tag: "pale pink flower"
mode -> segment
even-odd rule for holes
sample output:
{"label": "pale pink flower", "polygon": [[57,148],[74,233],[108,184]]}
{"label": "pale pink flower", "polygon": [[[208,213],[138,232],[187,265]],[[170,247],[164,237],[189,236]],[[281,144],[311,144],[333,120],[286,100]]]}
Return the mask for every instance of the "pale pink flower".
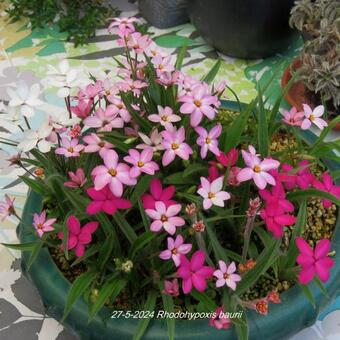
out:
{"label": "pale pink flower", "polygon": [[149,85],[147,83],[140,80],[135,80],[128,78],[127,78],[122,81],[118,82],[117,81],[117,85],[121,91],[126,92],[131,92],[137,97],[139,97],[141,94],[141,90]]}
{"label": "pale pink flower", "polygon": [[173,110],[169,107],[167,106],[163,108],[163,107],[159,105],[157,106],[158,110],[158,114],[152,114],[148,116],[148,119],[153,122],[158,123],[159,123],[166,128],[170,128],[172,127],[172,123],[177,122],[181,120],[181,117],[173,113]]}
{"label": "pale pink flower", "polygon": [[116,114],[117,112],[121,118],[127,123],[130,122],[131,118],[131,116],[126,107],[123,101],[119,98],[113,95],[109,95],[107,98],[116,110]]}
{"label": "pale pink flower", "polygon": [[200,154],[203,159],[207,157],[207,152],[210,151],[217,156],[221,155],[220,154],[220,151],[218,147],[218,138],[222,132],[222,128],[221,124],[217,124],[208,132],[207,130],[202,127],[198,127],[195,129],[199,136],[196,141],[199,146],[201,146]]}
{"label": "pale pink flower", "polygon": [[5,195],[5,201],[0,201],[0,214],[1,222],[3,222],[7,217],[12,215],[15,214],[14,204],[14,200],[16,199],[11,199],[6,193]]}
{"label": "pale pink flower", "polygon": [[162,150],[164,150],[164,148],[162,144],[162,137],[160,133],[159,134],[158,129],[155,129],[151,132],[150,137],[144,134],[145,133],[138,132],[139,137],[141,138],[144,143],[143,144],[139,144],[135,147],[138,149],[143,149],[151,147],[152,148],[154,152]]}
{"label": "pale pink flower", "polygon": [[231,327],[232,326],[232,322],[229,317],[228,319],[227,313],[224,313],[224,311],[223,307],[218,307],[215,312],[213,316],[209,321],[209,325],[219,330],[223,329],[227,329]]}
{"label": "pale pink flower", "polygon": [[145,51],[146,55],[151,58],[158,56],[160,56],[163,58],[169,55],[161,48],[155,43],[152,40],[151,43],[147,48]]}
{"label": "pale pink flower", "polygon": [[141,153],[134,149],[131,149],[127,152],[129,152],[129,156],[125,156],[124,159],[127,162],[133,165],[130,170],[130,175],[133,179],[134,178],[138,177],[141,173],[145,173],[149,175],[154,175],[157,170],[159,170],[159,166],[156,162],[152,161],[153,153],[153,152],[152,148],[145,148]]}
{"label": "pale pink flower", "polygon": [[176,155],[185,160],[188,160],[190,156],[193,152],[191,148],[188,144],[184,142],[185,140],[185,130],[183,126],[177,130],[175,128],[171,131],[166,130],[161,132],[163,139],[162,144],[166,150],[163,155],[162,162],[163,166],[167,166],[169,164],[175,159]]}
{"label": "pale pink flower", "polygon": [[74,138],[70,140],[66,137],[63,137],[61,143],[61,147],[60,147],[55,150],[55,153],[59,155],[63,155],[68,158],[71,157],[78,157],[80,156],[80,152],[84,149],[84,145],[79,144],[78,138]]}
{"label": "pale pink flower", "polygon": [[169,280],[164,280],[164,289],[162,292],[163,294],[175,296],[175,297],[179,296],[179,289],[178,278],[177,280],[176,278],[171,281]]}
{"label": "pale pink flower", "polygon": [[68,132],[69,136],[73,138],[77,138],[81,135],[81,131],[82,129],[80,125],[78,124],[77,124],[70,128],[70,130]]}
{"label": "pale pink flower", "polygon": [[304,113],[302,112],[298,112],[296,108],[294,107],[292,107],[290,111],[284,110],[283,113],[283,122],[287,124],[287,125],[296,126],[301,126],[303,118],[304,118]]}
{"label": "pale pink flower", "polygon": [[108,149],[113,149],[114,145],[108,142],[101,140],[97,134],[93,133],[90,134],[85,136],[84,135],[83,141],[87,144],[84,149],[85,154],[86,153],[90,153],[99,152],[99,154]]}
{"label": "pale pink flower", "polygon": [[39,214],[35,213],[33,216],[33,225],[40,239],[45,232],[53,231],[55,227],[51,226],[56,222],[56,218],[46,219],[46,211],[44,210]]}
{"label": "pale pink flower", "polygon": [[89,127],[97,128],[99,132],[100,131],[110,131],[114,128],[122,128],[124,125],[124,120],[118,116],[118,113],[114,106],[110,105],[106,108],[105,112],[102,108],[98,108],[94,115],[88,117],[84,120],[84,124]]}
{"label": "pale pink flower", "polygon": [[324,113],[324,106],[320,105],[314,108],[314,110],[308,105],[307,104],[303,104],[304,115],[305,117],[301,125],[301,129],[306,130],[310,128],[312,124],[315,124],[318,128],[322,130],[328,125],[327,122],[320,118]]}
{"label": "pale pink flower", "polygon": [[264,189],[268,183],[274,186],[276,183],[274,178],[268,171],[273,169],[277,169],[280,165],[279,161],[270,158],[266,158],[262,160],[257,156],[256,151],[253,146],[249,149],[250,153],[243,150],[241,151],[245,163],[247,167],[242,169],[237,175],[237,179],[240,183],[248,180],[253,179],[256,185],[260,189]]}
{"label": "pale pink flower", "polygon": [[180,98],[187,95],[191,95],[192,91],[195,86],[200,85],[200,82],[190,76],[182,74],[182,75],[183,76],[178,78],[177,86],[178,84],[181,88],[179,92],[179,98]]}
{"label": "pale pink flower", "polygon": [[176,239],[174,240],[173,238],[169,237],[167,239],[167,243],[168,249],[161,252],[159,256],[161,259],[166,260],[172,258],[173,262],[177,268],[180,264],[180,258],[181,254],[186,254],[191,251],[192,247],[192,244],[187,243],[187,244],[184,243],[184,239],[181,235],[177,235]]}
{"label": "pale pink flower", "polygon": [[224,207],[224,201],[230,199],[230,195],[227,191],[222,191],[224,177],[222,176],[209,183],[209,181],[206,178],[202,177],[200,178],[201,182],[201,188],[198,189],[198,194],[203,197],[203,208],[205,209],[209,209],[213,205],[219,206],[220,207]]}
{"label": "pale pink flower", "polygon": [[120,31],[123,31],[127,33],[131,33],[135,31],[134,23],[139,23],[140,21],[138,18],[134,17],[129,17],[131,18],[125,17],[121,17],[123,18],[113,18],[113,20],[110,24],[108,28],[108,32],[111,33],[114,28],[119,28]]}
{"label": "pale pink flower", "polygon": [[174,235],[176,231],[176,227],[183,226],[185,223],[184,219],[178,216],[177,216],[181,209],[181,205],[179,204],[172,205],[167,208],[165,204],[158,200],[155,204],[155,209],[146,209],[145,212],[154,221],[151,223],[150,230],[156,232],[160,231],[162,228],[170,234]]}
{"label": "pale pink flower", "polygon": [[219,269],[215,271],[214,271],[213,275],[217,278],[216,285],[217,288],[219,288],[225,285],[226,285],[233,290],[237,289],[236,288],[236,283],[240,281],[241,281],[241,277],[237,274],[235,274],[236,271],[236,267],[235,262],[231,262],[228,266],[224,261],[220,260],[219,261]]}
{"label": "pale pink flower", "polygon": [[142,35],[142,34],[138,32],[134,32],[132,33],[131,33],[128,40],[127,41],[127,45],[128,47],[133,49],[137,54],[143,54],[146,49],[147,49],[151,42],[151,41],[148,35]]}
{"label": "pale pink flower", "polygon": [[130,177],[130,167],[126,164],[117,162],[119,161],[118,154],[113,150],[104,150],[101,155],[101,156],[104,161],[104,165],[100,165],[94,168],[91,173],[94,179],[95,190],[100,190],[108,184],[112,193],[117,197],[121,197],[123,193],[123,184],[132,186],[137,183],[136,179]]}
{"label": "pale pink flower", "polygon": [[159,76],[163,73],[166,72],[170,72],[174,71],[174,67],[172,63],[171,62],[171,56],[163,57],[159,55],[157,55],[151,59],[151,61],[156,70],[157,76]]}
{"label": "pale pink flower", "polygon": [[66,187],[73,188],[80,188],[84,186],[86,182],[87,178],[86,179],[84,171],[82,168],[78,168],[75,173],[71,171],[67,173],[69,174],[68,175],[71,180],[71,181],[64,182],[64,186]]}
{"label": "pale pink flower", "polygon": [[217,97],[211,95],[209,88],[206,84],[200,84],[195,86],[192,90],[190,94],[183,96],[179,97],[179,101],[183,103],[180,108],[180,112],[184,114],[190,114],[190,123],[192,127],[198,126],[202,120],[204,114],[210,120],[214,119],[217,111],[217,107],[221,104],[220,103]]}
{"label": "pale pink flower", "polygon": [[227,86],[227,82],[225,80],[223,81],[222,81],[218,84],[217,85],[214,89],[215,93],[217,96],[221,96],[225,90]]}

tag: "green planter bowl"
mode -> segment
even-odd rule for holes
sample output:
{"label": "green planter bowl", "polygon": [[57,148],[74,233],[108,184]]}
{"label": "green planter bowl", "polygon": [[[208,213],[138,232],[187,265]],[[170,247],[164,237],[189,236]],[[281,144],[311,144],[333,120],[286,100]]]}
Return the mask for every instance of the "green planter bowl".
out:
{"label": "green planter bowl", "polygon": [[[252,311],[246,312],[249,324],[249,339],[254,340],[273,340],[286,339],[303,329],[314,324],[321,310],[329,304],[340,291],[339,281],[340,273],[340,251],[334,258],[336,264],[331,270],[331,277],[325,286],[328,292],[328,296],[324,295],[318,287],[313,284],[309,285],[315,299],[315,308],[309,302],[300,288],[296,285],[281,295],[282,303],[277,305],[271,304],[268,316],[262,316]],[[21,264],[24,275],[30,279],[38,290],[46,309],[46,313],[58,320],[61,320],[68,292],[71,285],[58,268],[45,247],[40,252],[28,272],[27,268],[30,252],[22,252]],[[90,324],[88,320],[87,303],[82,299],[78,299],[69,315],[64,322],[65,326],[70,329],[81,339],[91,339],[110,340],[114,339],[131,340],[138,324],[138,319],[113,319],[109,318],[110,311],[104,307]],[[187,340],[196,339],[231,339],[237,339],[234,328],[219,331],[208,325],[208,319],[192,321],[176,320],[175,339]],[[18,227],[18,236],[21,242],[32,242],[37,238],[32,232],[32,222],[33,214],[41,210],[42,202],[41,197],[32,191],[27,199],[21,222]],[[166,321],[153,318],[143,338],[149,340],[168,340]],[[332,240],[332,249],[340,249],[340,219],[338,218],[335,233]],[[225,107],[231,108],[235,103],[223,102]],[[329,167],[334,168],[337,164],[326,162]],[[306,134],[306,140],[311,140],[312,135]]]}

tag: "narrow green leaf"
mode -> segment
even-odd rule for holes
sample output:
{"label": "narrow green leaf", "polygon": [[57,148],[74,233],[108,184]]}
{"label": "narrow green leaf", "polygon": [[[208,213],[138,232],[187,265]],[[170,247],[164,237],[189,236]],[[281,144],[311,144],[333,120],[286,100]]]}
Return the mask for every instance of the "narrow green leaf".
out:
{"label": "narrow green leaf", "polygon": [[196,163],[197,164],[192,164],[187,167],[182,174],[182,176],[187,177],[197,172],[206,171],[207,167],[206,168],[206,164]]}
{"label": "narrow green leaf", "polygon": [[110,258],[111,259],[112,259],[111,255],[113,251],[114,247],[114,238],[112,234],[111,236],[107,237],[101,246],[100,250],[99,251],[97,262],[100,269],[103,269]]}
{"label": "narrow green leaf", "polygon": [[[144,334],[151,320],[151,318],[143,318],[139,320],[137,327],[136,332],[133,337],[133,340],[140,340]],[[150,312],[154,311],[156,303],[156,299],[158,294],[158,292],[154,291],[152,291],[148,293],[148,297],[144,305],[143,310],[144,311],[150,311]]]}
{"label": "narrow green leaf", "polygon": [[301,190],[287,193],[287,199],[290,200],[299,200],[310,197],[317,197],[327,199],[339,206],[340,204],[340,200],[331,194],[330,193],[315,189],[308,189],[304,190]]}
{"label": "narrow green leaf", "polygon": [[18,244],[14,244],[2,243],[0,244],[8,248],[23,251],[32,251],[37,247],[39,243],[42,243],[39,241],[35,241],[31,242],[24,243]]}
{"label": "narrow green leaf", "polygon": [[141,235],[134,241],[132,245],[131,245],[129,258],[133,259],[136,256],[137,252],[145,247],[157,236],[156,233],[149,231],[147,231]]}
{"label": "narrow green leaf", "polygon": [[46,185],[39,179],[37,179],[35,180],[25,176],[19,176],[26,185],[28,186],[34,191],[39,194],[43,196],[45,196],[47,193]]}
{"label": "narrow green leaf", "polygon": [[187,50],[187,46],[186,45],[182,47],[179,52],[177,56],[176,62],[175,64],[175,68],[178,70],[180,70],[182,66],[184,58],[185,58],[185,55]]}
{"label": "narrow green leaf", "polygon": [[267,122],[266,111],[263,103],[262,94],[261,90],[259,85],[258,106],[258,137],[257,135],[258,140],[259,150],[260,154],[264,157],[267,157],[268,153],[268,144],[269,146],[268,137],[268,126]]}
{"label": "narrow green leaf", "polygon": [[315,308],[316,304],[315,299],[311,290],[307,285],[303,285],[299,284],[299,286],[302,290],[305,295],[314,308]]}
{"label": "narrow green leaf", "polygon": [[330,298],[328,292],[326,288],[319,278],[320,277],[315,276],[313,280],[317,286],[318,286],[321,291],[328,299]]}
{"label": "narrow green leaf", "polygon": [[[162,298],[164,310],[170,313],[174,312],[174,304],[172,296],[164,294],[162,294]],[[167,324],[168,334],[168,339],[170,340],[174,340],[175,338],[175,324],[176,320],[173,318],[167,318],[166,320]]]}
{"label": "narrow green leaf", "polygon": [[66,302],[63,315],[62,322],[63,322],[71,311],[74,304],[77,300],[79,297],[83,295],[85,291],[93,282],[97,274],[93,271],[87,271],[76,278],[76,279],[71,286],[71,287],[68,293]]}
{"label": "narrow green leaf", "polygon": [[148,231],[149,231],[150,226],[150,222],[149,218],[145,212],[145,210],[142,203],[141,199],[138,199],[138,205],[144,227],[145,230]]}
{"label": "narrow green leaf", "polygon": [[113,219],[118,226],[122,232],[126,237],[131,244],[137,239],[137,236],[133,228],[132,227],[123,216],[120,212],[117,211],[113,216]]}
{"label": "narrow green leaf", "polygon": [[212,82],[215,78],[221,66],[223,60],[219,59],[206,75],[203,77],[202,81],[207,83],[209,84],[213,83]]}
{"label": "narrow green leaf", "polygon": [[141,195],[145,193],[146,190],[150,187],[150,183],[152,178],[152,176],[149,176],[145,175],[140,178],[138,182],[134,188],[134,190],[130,197],[130,200],[133,207],[137,201],[141,196]]}
{"label": "narrow green leaf", "polygon": [[198,290],[193,289],[190,294],[193,297],[197,300],[201,302],[204,306],[206,306],[207,311],[215,311],[217,307],[216,303],[206,294],[201,292],[196,291]]}
{"label": "narrow green leaf", "polygon": [[71,265],[71,267],[75,266],[80,263],[94,255],[101,249],[102,245],[100,244],[94,244],[96,245],[91,245],[86,251],[83,256],[77,258]]}
{"label": "narrow green leaf", "polygon": [[[32,265],[36,259],[40,252],[45,242],[42,239],[32,251],[30,255],[29,260],[27,266],[27,270],[29,271]],[[41,238],[43,239],[46,234]]]}

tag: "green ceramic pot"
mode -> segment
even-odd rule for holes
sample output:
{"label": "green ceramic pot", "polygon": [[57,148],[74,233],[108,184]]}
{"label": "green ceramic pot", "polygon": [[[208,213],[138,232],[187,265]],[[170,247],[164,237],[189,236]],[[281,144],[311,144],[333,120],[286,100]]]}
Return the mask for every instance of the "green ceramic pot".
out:
{"label": "green ceramic pot", "polygon": [[[286,339],[304,328],[314,324],[321,310],[333,300],[340,291],[339,281],[340,273],[340,252],[338,251],[334,259],[336,264],[331,271],[331,277],[326,286],[329,297],[325,296],[316,286],[310,286],[316,302],[314,309],[299,287],[295,286],[281,295],[282,303],[278,305],[271,304],[269,316],[262,316],[252,311],[247,312],[250,330],[250,340],[271,340]],[[56,266],[47,249],[42,249],[28,272],[26,269],[30,253],[23,251],[21,263],[24,275],[30,279],[38,290],[44,304],[47,314],[57,319],[61,320],[70,284]],[[98,339],[103,340],[110,339],[131,340],[139,320],[133,319],[110,319],[108,308],[103,308],[90,324],[88,324],[87,305],[83,299],[79,299],[64,323],[66,327],[72,330],[79,338],[93,340]],[[238,339],[233,328],[226,331],[219,331],[207,325],[209,320],[190,321],[176,320],[176,339],[186,340],[199,339],[231,339]],[[18,227],[18,235],[21,242],[31,242],[37,238],[32,232],[32,217],[35,212],[40,212],[42,203],[41,197],[32,191],[27,199],[22,218],[22,222]],[[167,339],[167,328],[165,320],[159,320],[153,319],[143,339],[152,340],[158,340]],[[338,218],[336,231],[332,241],[332,249],[340,249],[340,223]],[[225,103],[229,107],[235,104]],[[329,164],[330,168],[335,164]],[[312,137],[307,135],[307,139]]]}

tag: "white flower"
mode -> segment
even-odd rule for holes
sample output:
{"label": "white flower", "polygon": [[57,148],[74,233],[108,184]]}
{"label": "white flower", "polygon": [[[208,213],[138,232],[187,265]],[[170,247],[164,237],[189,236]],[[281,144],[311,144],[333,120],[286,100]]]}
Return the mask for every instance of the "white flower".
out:
{"label": "white flower", "polygon": [[51,115],[50,118],[50,123],[54,129],[58,130],[62,129],[66,127],[70,127],[80,123],[81,119],[79,117],[72,115],[71,119],[68,112],[64,111],[65,112],[60,113],[57,115]]}
{"label": "white flower", "polygon": [[50,126],[48,121],[45,121],[39,128],[39,129],[35,131],[33,130],[28,130],[24,132],[24,137],[22,141],[18,144],[18,149],[24,152],[27,152],[31,150],[36,147],[43,153],[46,153],[50,151],[52,143],[51,142],[46,140],[50,135],[52,131],[52,126]]}
{"label": "white flower", "polygon": [[21,121],[21,116],[18,109],[14,107],[6,107],[1,101],[0,104],[0,127],[9,132],[13,134],[17,133],[21,131],[19,127],[19,126],[22,122]]}
{"label": "white flower", "polygon": [[57,91],[58,96],[64,98],[69,96],[72,88],[77,87],[80,83],[77,70],[75,69],[70,69],[70,66],[67,60],[64,60],[59,63],[58,67],[53,67],[55,66],[48,65],[48,69],[47,74],[51,75],[45,81],[50,85],[59,88],[58,93]]}
{"label": "white flower", "polygon": [[9,87],[7,88],[7,92],[10,98],[8,106],[20,109],[20,113],[24,116],[28,118],[34,116],[34,108],[43,104],[43,102],[38,98],[40,94],[40,84],[33,84],[30,89],[27,84],[23,81],[18,81],[16,89]]}
{"label": "white flower", "polygon": [[6,175],[10,173],[13,169],[11,166],[10,155],[5,151],[1,149],[0,150],[0,175]]}

